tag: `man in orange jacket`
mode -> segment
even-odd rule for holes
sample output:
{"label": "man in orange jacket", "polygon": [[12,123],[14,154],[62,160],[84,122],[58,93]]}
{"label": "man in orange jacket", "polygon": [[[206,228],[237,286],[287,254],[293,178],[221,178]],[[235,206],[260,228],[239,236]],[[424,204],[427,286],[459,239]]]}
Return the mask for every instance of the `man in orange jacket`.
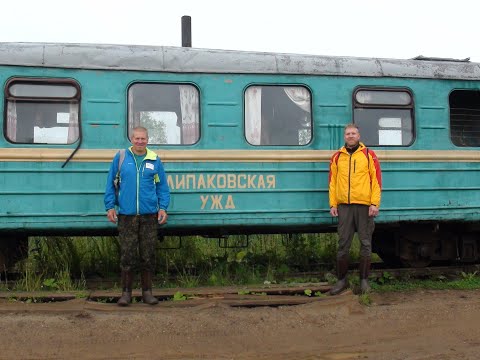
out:
{"label": "man in orange jacket", "polygon": [[354,233],[357,232],[361,243],[359,272],[361,293],[365,293],[369,291],[368,277],[370,268],[371,246],[371,240],[374,227],[374,217],[378,215],[381,197],[381,171],[379,162],[375,153],[360,142],[360,133],[358,127],[354,124],[347,124],[344,129],[344,135],[345,145],[332,156],[330,164],[329,183],[329,192],[330,212],[333,217],[338,217],[338,226],[339,242],[337,256],[337,273],[338,281],[331,290],[329,294],[336,295],[349,287],[347,277],[349,252]]}

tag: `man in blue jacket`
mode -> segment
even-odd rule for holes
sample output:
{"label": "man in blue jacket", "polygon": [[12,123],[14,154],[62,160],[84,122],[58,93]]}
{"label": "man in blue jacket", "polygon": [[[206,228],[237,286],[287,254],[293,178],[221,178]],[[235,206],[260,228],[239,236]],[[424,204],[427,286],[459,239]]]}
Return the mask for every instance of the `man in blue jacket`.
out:
{"label": "man in blue jacket", "polygon": [[[131,139],[132,146],[117,153],[112,162],[108,176],[104,199],[108,220],[113,223],[118,223],[119,240],[121,248],[121,269],[122,295],[118,302],[119,306],[128,306],[131,302],[133,275],[133,270],[138,264],[141,271],[142,294],[143,302],[152,305],[157,304],[158,300],[152,295],[152,276],[155,266],[155,245],[157,238],[157,224],[164,224],[167,220],[167,210],[170,199],[170,193],[165,172],[162,163],[156,153],[147,148],[148,140],[148,130],[143,127],[135,127]],[[116,203],[118,207],[118,216],[115,207]]]}

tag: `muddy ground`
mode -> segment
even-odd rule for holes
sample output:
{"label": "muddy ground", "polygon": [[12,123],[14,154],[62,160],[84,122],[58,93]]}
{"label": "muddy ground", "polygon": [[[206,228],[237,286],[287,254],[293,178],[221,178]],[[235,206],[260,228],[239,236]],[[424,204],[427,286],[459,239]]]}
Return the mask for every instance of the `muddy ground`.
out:
{"label": "muddy ground", "polygon": [[312,303],[297,306],[245,308],[228,306],[214,299],[195,306],[182,307],[150,306],[138,303],[124,309],[112,304],[98,304],[79,299],[61,303],[41,304],[25,304],[2,300],[0,304],[0,359],[326,359],[330,360],[359,359],[429,359],[433,360],[454,359],[480,359],[480,291],[417,291],[409,293],[372,294],[373,306],[367,307],[359,304],[358,297],[350,293],[335,297],[328,297]]}

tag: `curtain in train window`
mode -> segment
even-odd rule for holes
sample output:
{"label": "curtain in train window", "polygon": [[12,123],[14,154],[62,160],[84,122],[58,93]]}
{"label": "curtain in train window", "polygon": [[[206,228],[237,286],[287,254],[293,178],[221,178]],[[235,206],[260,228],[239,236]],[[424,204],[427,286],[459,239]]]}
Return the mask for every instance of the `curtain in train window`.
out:
{"label": "curtain in train window", "polygon": [[71,144],[77,141],[79,137],[79,105],[80,95],[77,87],[72,84],[61,84],[56,80],[42,81],[27,79],[14,79],[7,84],[6,95],[6,138],[12,143],[49,144]]}
{"label": "curtain in train window", "polygon": [[199,108],[199,93],[196,87],[189,85],[145,83],[139,83],[131,86],[128,93],[128,107],[129,137],[133,128],[137,126],[142,126],[148,129],[149,135],[149,143],[154,144],[181,144],[190,145],[196,143],[199,139],[200,135]]}
{"label": "curtain in train window", "polygon": [[408,146],[412,144],[414,138],[413,115],[413,103],[411,95],[407,90],[397,89],[357,89],[354,95],[354,104],[353,121],[359,128],[361,136],[361,141],[368,146]]}
{"label": "curtain in train window", "polygon": [[250,86],[245,93],[245,135],[248,142],[253,145],[307,145],[311,140],[311,130],[312,126],[311,109],[311,96],[309,91],[305,87],[295,86]]}

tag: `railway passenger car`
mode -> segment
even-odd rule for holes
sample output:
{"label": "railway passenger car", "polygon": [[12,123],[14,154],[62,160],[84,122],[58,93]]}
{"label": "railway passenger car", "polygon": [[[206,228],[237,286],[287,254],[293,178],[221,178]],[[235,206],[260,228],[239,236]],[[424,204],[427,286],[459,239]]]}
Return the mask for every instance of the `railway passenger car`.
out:
{"label": "railway passenger car", "polygon": [[480,117],[480,64],[457,60],[420,58],[405,60],[335,57],[161,47],[35,43],[1,43],[0,48],[0,71],[2,130],[0,137],[0,262],[11,262],[17,249],[29,235],[115,234],[116,228],[106,220],[103,198],[107,171],[115,152],[129,145],[129,134],[135,125],[149,128],[150,147],[158,153],[165,165],[172,194],[169,222],[162,231],[166,234],[195,234],[212,236],[258,233],[328,232],[335,230],[336,220],[329,215],[327,183],[330,157],[343,143],[343,126],[351,121],[359,125],[363,142],[375,150],[381,162],[383,174],[383,198],[374,238],[374,250],[387,262],[422,267],[436,260],[476,262],[479,258],[480,179],[479,175]]}

